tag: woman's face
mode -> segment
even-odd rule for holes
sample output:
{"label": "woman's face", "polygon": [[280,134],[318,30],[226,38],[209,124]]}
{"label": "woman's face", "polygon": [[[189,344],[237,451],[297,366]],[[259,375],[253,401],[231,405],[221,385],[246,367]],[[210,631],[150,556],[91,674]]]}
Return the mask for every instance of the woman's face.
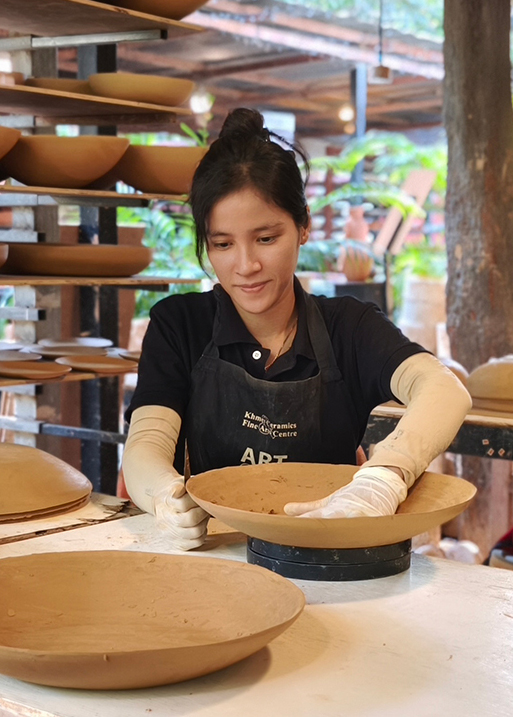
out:
{"label": "woman's face", "polygon": [[263,314],[293,299],[293,275],[297,264],[299,248],[308,238],[309,229],[298,228],[290,215],[284,210],[262,198],[253,188],[247,187],[220,200],[211,211],[208,229],[208,256],[221,285],[230,296],[240,313]]}

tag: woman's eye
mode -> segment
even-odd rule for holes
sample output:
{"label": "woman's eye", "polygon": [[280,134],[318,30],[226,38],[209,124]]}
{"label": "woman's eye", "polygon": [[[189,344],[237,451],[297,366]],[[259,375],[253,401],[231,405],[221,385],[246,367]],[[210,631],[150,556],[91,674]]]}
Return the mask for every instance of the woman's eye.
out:
{"label": "woman's eye", "polygon": [[268,236],[266,237],[261,237],[259,238],[259,242],[265,244],[269,244],[275,241],[277,237],[273,236]]}
{"label": "woman's eye", "polygon": [[212,246],[215,249],[222,250],[226,249],[230,246],[229,242],[214,242],[213,241]]}

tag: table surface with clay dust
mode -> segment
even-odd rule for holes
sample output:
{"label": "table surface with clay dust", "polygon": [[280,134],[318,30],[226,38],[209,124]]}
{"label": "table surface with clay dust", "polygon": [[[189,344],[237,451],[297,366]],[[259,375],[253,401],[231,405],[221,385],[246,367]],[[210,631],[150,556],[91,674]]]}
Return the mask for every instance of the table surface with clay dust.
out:
{"label": "table surface with clay dust", "polygon": [[[297,622],[257,654],[221,671],[190,681],[162,687],[129,691],[77,691],[38,686],[0,676],[0,717],[199,717],[441,717],[506,717],[513,714],[513,571],[468,565],[413,555],[411,571],[391,577],[367,581],[339,583],[295,581],[307,596],[307,606]],[[0,558],[40,552],[107,549],[172,552],[150,516],[142,515],[0,546]],[[189,555],[245,560],[245,540],[240,534],[227,532],[208,537],[205,549]]]}

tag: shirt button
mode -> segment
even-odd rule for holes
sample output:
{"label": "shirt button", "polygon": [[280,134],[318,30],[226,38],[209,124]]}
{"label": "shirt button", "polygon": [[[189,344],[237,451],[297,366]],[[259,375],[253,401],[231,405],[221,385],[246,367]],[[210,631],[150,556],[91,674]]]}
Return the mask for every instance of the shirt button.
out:
{"label": "shirt button", "polygon": [[262,354],[259,350],[255,350],[252,354],[252,358],[256,360],[260,359],[262,355]]}

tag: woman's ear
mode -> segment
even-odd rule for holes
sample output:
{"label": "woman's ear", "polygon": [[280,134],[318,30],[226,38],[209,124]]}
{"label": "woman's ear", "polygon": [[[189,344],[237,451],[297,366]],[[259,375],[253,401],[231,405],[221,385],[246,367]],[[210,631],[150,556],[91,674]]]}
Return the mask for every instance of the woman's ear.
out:
{"label": "woman's ear", "polygon": [[310,208],[307,205],[308,221],[306,227],[302,227],[300,233],[300,244],[303,245],[307,242],[310,234],[312,221],[311,218]]}

